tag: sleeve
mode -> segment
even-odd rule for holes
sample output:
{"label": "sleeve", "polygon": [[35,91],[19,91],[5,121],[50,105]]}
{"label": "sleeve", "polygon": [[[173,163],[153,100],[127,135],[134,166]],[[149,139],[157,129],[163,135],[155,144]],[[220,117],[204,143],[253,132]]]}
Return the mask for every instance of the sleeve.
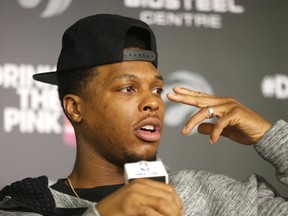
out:
{"label": "sleeve", "polygon": [[[280,120],[274,124],[272,128],[268,131],[266,133],[258,143],[254,146],[256,150],[263,158],[269,162],[275,167],[276,171],[276,176],[279,180],[279,181],[288,186],[288,123],[282,120]],[[275,215],[280,216],[288,215],[288,198],[280,197],[276,190],[263,178],[258,176],[257,195],[257,215]]]}
{"label": "sleeve", "polygon": [[84,212],[82,216],[100,216],[99,212],[97,211],[96,207],[97,203],[96,205],[94,204],[92,205]]}
{"label": "sleeve", "polygon": [[276,176],[279,181],[284,184],[288,186],[288,123],[282,120],[278,120],[273,126],[270,130],[266,132],[266,133],[254,147],[259,154],[266,160],[272,164],[275,167],[276,171]]}

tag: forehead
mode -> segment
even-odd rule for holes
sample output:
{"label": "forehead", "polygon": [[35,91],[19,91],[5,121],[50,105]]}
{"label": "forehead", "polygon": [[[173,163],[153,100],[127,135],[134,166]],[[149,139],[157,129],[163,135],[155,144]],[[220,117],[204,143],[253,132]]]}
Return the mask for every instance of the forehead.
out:
{"label": "forehead", "polygon": [[161,75],[160,75],[155,67],[152,63],[143,61],[122,61],[124,62],[115,63],[107,65],[99,66],[97,68],[98,74],[98,78],[102,79],[105,83],[109,83],[115,81],[125,79],[133,79],[137,80],[137,79],[141,80],[144,79],[159,80],[163,81],[163,79]]}

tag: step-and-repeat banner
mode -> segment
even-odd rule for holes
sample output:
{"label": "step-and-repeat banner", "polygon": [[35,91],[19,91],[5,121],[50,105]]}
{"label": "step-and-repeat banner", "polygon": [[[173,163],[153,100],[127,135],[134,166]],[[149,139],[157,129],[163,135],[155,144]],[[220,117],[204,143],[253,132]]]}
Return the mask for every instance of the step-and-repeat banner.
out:
{"label": "step-and-repeat banner", "polygon": [[[288,12],[288,0],[112,0],[108,1],[102,0],[0,0],[0,135],[1,139],[0,152],[0,188],[13,181],[29,176],[48,175],[51,183],[60,178],[65,178],[70,172],[73,166],[75,155],[75,140],[72,128],[63,115],[59,104],[56,87],[35,82],[30,77],[35,73],[54,70],[61,47],[61,38],[65,29],[80,18],[97,13],[114,13],[138,18],[148,23],[154,31],[158,40],[159,56],[159,71],[164,76],[166,94],[174,86],[181,86],[221,96],[232,96],[272,122],[281,119],[288,120]],[[258,156],[253,148],[237,144],[225,138],[221,138],[217,145],[208,145],[209,138],[193,131],[189,136],[182,136],[179,132],[190,115],[196,112],[196,108],[171,103],[164,98],[166,105],[165,129],[159,153],[164,162],[173,170],[182,169],[204,169],[213,172],[228,175],[242,181],[251,174],[256,173],[261,175],[278,188],[281,193],[288,195],[283,186],[276,180],[272,166]]]}

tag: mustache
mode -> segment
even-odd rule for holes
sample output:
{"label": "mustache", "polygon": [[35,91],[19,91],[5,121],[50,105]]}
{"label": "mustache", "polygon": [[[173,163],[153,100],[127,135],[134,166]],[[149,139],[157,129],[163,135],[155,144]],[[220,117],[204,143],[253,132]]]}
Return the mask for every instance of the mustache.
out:
{"label": "mustache", "polygon": [[139,126],[137,125],[141,124],[141,122],[145,120],[150,118],[153,119],[157,118],[159,121],[160,119],[161,125],[163,121],[162,121],[158,115],[154,114],[148,114],[144,116],[139,119],[134,125],[134,127]]}

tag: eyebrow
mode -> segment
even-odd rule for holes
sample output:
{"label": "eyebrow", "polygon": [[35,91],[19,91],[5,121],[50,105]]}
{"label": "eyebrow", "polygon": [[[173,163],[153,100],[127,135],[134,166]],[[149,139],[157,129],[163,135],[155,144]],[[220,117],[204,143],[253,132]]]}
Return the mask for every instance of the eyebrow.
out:
{"label": "eyebrow", "polygon": [[[123,74],[118,76],[117,76],[113,78],[110,82],[112,82],[116,80],[123,79],[135,79],[139,78],[139,77],[133,74]],[[154,76],[155,80],[159,80],[164,82],[164,80],[162,76],[160,75],[156,75]]]}

